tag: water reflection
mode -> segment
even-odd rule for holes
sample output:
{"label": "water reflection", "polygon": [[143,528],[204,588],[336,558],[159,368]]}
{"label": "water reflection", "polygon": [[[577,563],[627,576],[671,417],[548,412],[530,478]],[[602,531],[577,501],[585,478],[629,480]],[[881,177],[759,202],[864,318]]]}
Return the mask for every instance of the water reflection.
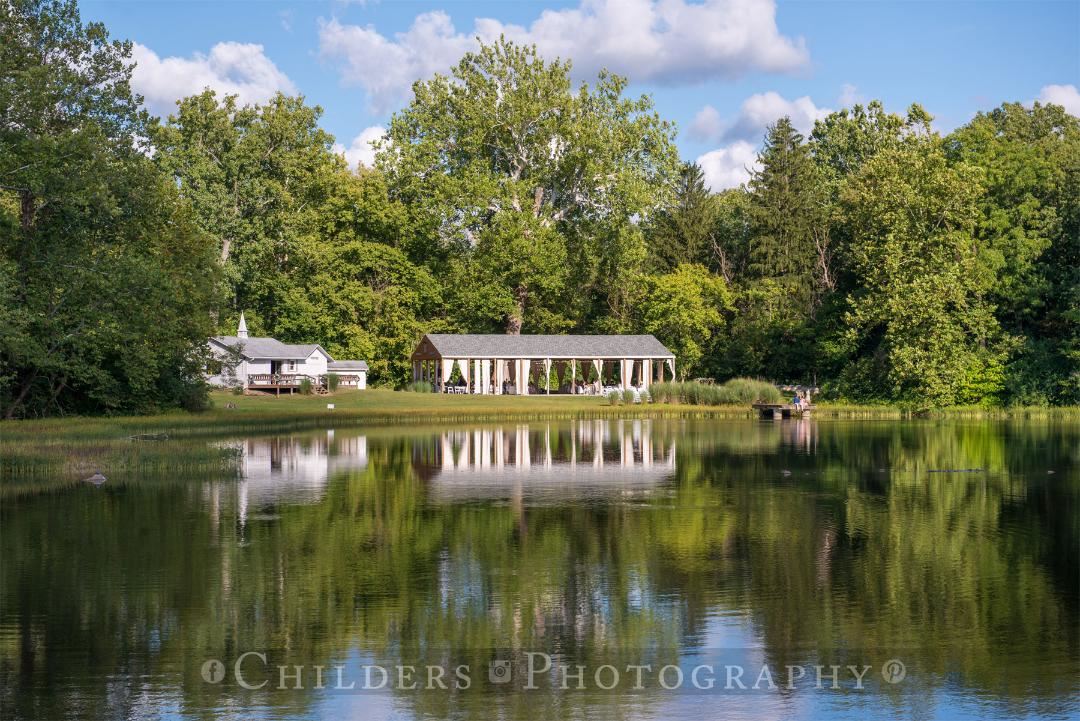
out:
{"label": "water reflection", "polygon": [[[129,483],[18,497],[0,507],[0,718],[55,718],[387,716],[446,718],[633,718],[772,717],[825,718],[890,717],[1054,718],[1076,716],[1080,651],[1077,549],[1080,538],[1080,426],[965,423],[586,422],[423,429],[356,429],[247,439],[234,443],[238,469],[195,483],[160,483],[149,473]],[[672,663],[684,668],[710,656],[783,666],[895,653],[909,665],[910,684],[834,696],[803,688],[722,697],[649,692],[621,694],[501,691],[481,683],[455,693],[395,691],[366,694],[204,682],[199,669],[207,657],[231,663],[244,651],[266,652],[268,664],[469,663],[482,670],[496,656],[540,649],[565,663]],[[931,473],[943,469],[980,469],[969,473]]]}
{"label": "water reflection", "polygon": [[226,444],[239,458],[239,482],[236,488],[239,515],[242,523],[250,507],[256,509],[284,502],[295,503],[314,503],[323,498],[330,477],[344,472],[361,471],[367,467],[367,438],[363,435],[350,435],[338,436],[334,430],[328,430],[323,434],[248,439]]}
{"label": "water reflection", "polygon": [[536,502],[545,498],[565,502],[583,497],[646,493],[673,475],[675,470],[675,441],[669,434],[655,435],[651,420],[612,421],[594,420],[569,424],[522,425],[447,431],[438,434],[431,442],[414,444],[413,465],[418,475],[429,482],[431,499],[436,502],[475,499],[511,498]]}

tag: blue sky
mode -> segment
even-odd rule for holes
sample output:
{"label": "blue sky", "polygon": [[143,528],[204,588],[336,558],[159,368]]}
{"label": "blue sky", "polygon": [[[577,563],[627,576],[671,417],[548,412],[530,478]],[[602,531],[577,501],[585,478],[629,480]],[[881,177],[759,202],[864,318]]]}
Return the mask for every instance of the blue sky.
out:
{"label": "blue sky", "polygon": [[678,143],[684,158],[701,162],[714,189],[744,181],[765,125],[787,113],[806,132],[816,117],[850,103],[879,98],[894,112],[920,101],[936,118],[936,126],[944,132],[1005,101],[1052,100],[1080,116],[1080,4],[1077,0],[945,2],[902,0],[605,0],[478,2],[462,0],[398,1],[394,0],[285,2],[245,0],[83,0],[83,18],[104,21],[113,35],[137,43],[135,85],[155,113],[168,112],[175,99],[209,86],[260,103],[278,90],[301,94],[325,110],[323,126],[334,134],[350,162],[370,162],[369,139],[378,136],[394,111],[408,102],[411,81],[446,69],[480,37],[507,36],[536,44],[545,55],[573,58],[578,77],[589,80],[601,66],[630,77],[630,92],[652,94],[659,112],[679,125]]}

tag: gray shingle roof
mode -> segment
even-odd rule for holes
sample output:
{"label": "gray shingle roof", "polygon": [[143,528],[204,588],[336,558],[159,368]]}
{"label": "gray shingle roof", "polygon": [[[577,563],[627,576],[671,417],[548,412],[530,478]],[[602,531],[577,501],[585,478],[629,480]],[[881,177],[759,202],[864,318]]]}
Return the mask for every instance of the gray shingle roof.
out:
{"label": "gray shingle roof", "polygon": [[316,344],[285,344],[273,338],[265,337],[256,337],[240,338],[236,336],[215,336],[210,339],[223,346],[233,349],[241,347],[244,356],[251,359],[291,360],[308,358],[317,349],[323,350]]}
{"label": "gray shingle roof", "polygon": [[[652,335],[518,335],[496,334],[429,334],[424,337],[440,356],[450,358],[478,357],[573,358],[581,359],[598,358],[663,358],[674,357],[672,353]],[[425,345],[422,340],[417,352]]]}
{"label": "gray shingle roof", "polygon": [[338,361],[332,361],[328,363],[328,371],[369,371],[368,365],[365,361],[359,360],[340,360]]}

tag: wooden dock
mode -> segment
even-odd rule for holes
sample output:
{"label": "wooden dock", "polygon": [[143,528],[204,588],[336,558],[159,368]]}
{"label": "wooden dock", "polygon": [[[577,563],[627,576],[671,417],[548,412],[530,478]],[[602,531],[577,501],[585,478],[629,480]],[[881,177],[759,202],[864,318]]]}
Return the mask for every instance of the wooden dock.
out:
{"label": "wooden dock", "polygon": [[753,410],[757,411],[762,419],[783,419],[795,417],[798,418],[809,416],[812,410],[812,405],[807,403],[798,404],[786,403],[754,403],[752,406]]}

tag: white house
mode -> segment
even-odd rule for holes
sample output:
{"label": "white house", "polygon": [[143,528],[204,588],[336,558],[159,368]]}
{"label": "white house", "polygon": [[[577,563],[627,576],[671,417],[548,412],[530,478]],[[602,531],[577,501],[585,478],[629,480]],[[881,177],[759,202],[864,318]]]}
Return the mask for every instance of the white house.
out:
{"label": "white house", "polygon": [[270,337],[249,337],[245,319],[242,312],[236,336],[211,336],[209,344],[213,360],[207,376],[210,385],[279,392],[283,390],[290,392],[299,388],[302,381],[307,378],[317,387],[324,387],[329,373],[337,375],[341,385],[361,389],[366,388],[367,363],[357,360],[336,360],[318,344],[287,344]]}

